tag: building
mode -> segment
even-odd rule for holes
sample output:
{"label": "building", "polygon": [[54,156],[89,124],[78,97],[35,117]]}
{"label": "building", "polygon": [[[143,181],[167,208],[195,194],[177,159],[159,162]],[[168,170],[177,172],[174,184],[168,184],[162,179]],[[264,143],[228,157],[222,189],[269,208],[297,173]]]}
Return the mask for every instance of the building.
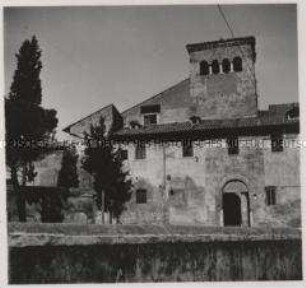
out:
{"label": "building", "polygon": [[100,116],[104,117],[108,129],[113,126],[115,132],[111,137],[124,148],[125,165],[134,181],[133,195],[122,217],[123,223],[157,223],[165,221],[172,224],[200,224],[210,226],[285,226],[300,227],[300,198],[299,153],[298,145],[299,129],[299,108],[297,103],[270,105],[268,110],[259,110],[256,86],[255,68],[256,54],[254,37],[245,37],[186,45],[190,60],[190,75],[187,79],[121,113],[112,104],[68,126],[64,131],[81,139],[92,123],[96,124]]}

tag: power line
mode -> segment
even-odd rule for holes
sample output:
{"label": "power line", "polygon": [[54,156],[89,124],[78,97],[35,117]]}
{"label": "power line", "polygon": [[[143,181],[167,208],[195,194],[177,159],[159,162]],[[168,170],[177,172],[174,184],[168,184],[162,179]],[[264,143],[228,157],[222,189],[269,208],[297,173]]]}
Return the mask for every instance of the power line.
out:
{"label": "power line", "polygon": [[223,11],[220,5],[221,4],[217,4],[218,9],[224,21],[225,22],[228,29],[229,30],[232,37],[233,38],[234,38],[234,34],[232,29],[229,24]]}

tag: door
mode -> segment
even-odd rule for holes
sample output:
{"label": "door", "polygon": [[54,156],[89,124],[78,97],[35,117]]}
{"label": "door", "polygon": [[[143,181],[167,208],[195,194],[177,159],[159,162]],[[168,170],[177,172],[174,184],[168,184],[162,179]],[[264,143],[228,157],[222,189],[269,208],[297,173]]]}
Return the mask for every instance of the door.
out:
{"label": "door", "polygon": [[224,226],[241,226],[242,222],[241,211],[241,200],[239,196],[234,193],[224,193],[223,196],[223,214]]}

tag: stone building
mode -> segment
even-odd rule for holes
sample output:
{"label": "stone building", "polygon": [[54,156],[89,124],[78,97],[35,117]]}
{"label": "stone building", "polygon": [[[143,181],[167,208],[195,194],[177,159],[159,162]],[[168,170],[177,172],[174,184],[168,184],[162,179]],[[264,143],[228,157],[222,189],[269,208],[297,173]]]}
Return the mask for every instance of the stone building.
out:
{"label": "stone building", "polygon": [[85,131],[103,115],[107,128],[113,127],[112,139],[124,149],[125,166],[130,172],[134,185],[132,197],[121,219],[123,223],[156,223],[165,221],[172,224],[200,224],[210,226],[284,226],[300,227],[299,133],[299,108],[297,103],[270,105],[267,110],[259,110],[256,86],[255,68],[256,54],[254,37],[239,38],[192,44],[187,45],[190,62],[190,74],[188,78],[160,93],[120,113],[112,104],[68,126],[64,131],[79,138],[83,137]]}

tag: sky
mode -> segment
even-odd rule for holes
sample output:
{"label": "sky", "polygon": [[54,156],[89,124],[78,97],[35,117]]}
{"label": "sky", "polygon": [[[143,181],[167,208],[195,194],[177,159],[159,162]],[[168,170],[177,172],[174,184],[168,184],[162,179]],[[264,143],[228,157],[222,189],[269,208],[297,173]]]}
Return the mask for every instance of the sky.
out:
{"label": "sky", "polygon": [[[67,135],[61,131],[64,127],[109,104],[113,103],[120,112],[158,93],[184,79],[189,77],[189,61],[186,44],[218,40],[222,38],[230,38],[230,34],[216,5],[202,5],[200,6],[155,6],[39,7],[12,7],[4,9],[4,49],[5,93],[8,94],[16,65],[16,54],[23,41],[30,38],[35,34],[42,52],[43,67],[41,75],[43,94],[43,107],[57,109],[59,121],[57,135],[59,139],[67,139]],[[236,37],[255,36],[257,56],[255,65],[260,109],[267,109],[269,104],[298,102],[298,71],[296,6],[292,4],[247,4],[245,5],[223,5],[222,8]]]}

